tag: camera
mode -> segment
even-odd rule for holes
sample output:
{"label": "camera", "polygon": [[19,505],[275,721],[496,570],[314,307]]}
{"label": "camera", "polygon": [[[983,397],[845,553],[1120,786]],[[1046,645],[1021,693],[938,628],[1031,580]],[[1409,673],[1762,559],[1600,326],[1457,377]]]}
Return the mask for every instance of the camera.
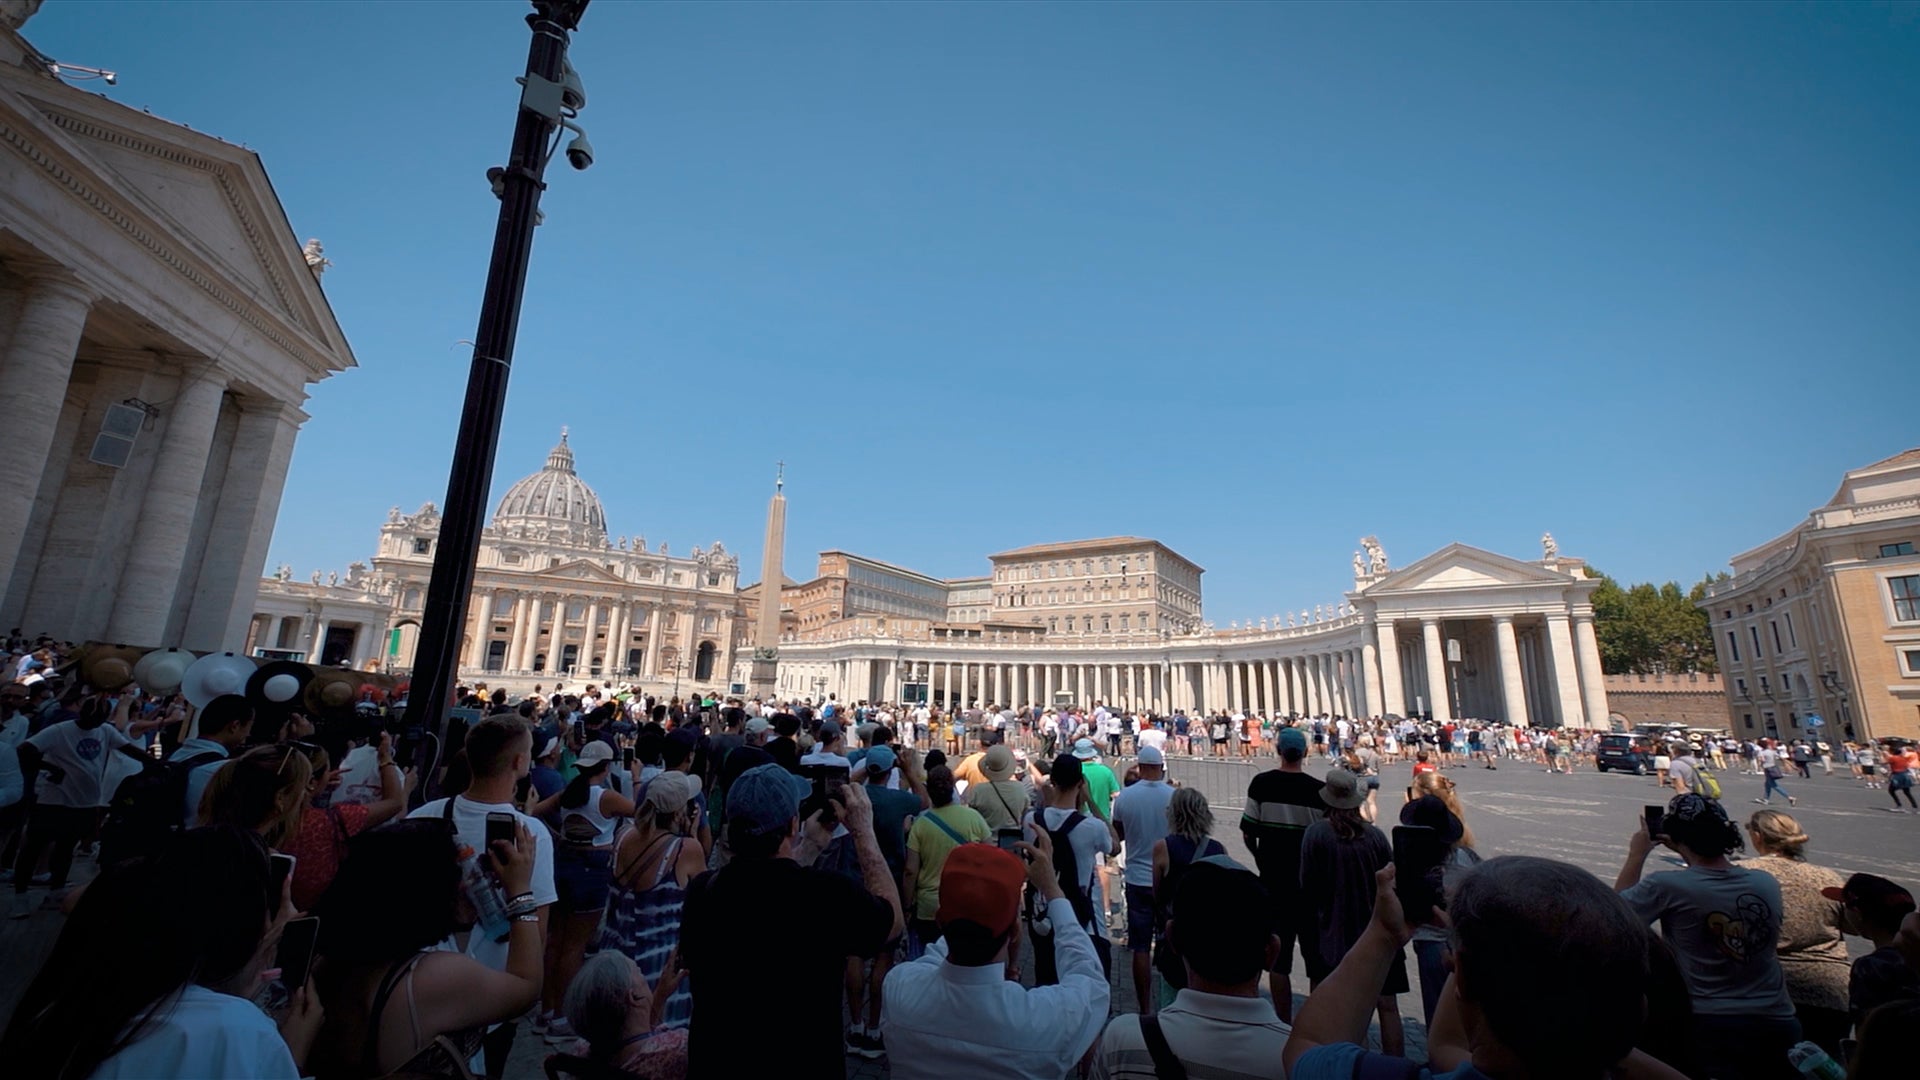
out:
{"label": "camera", "polygon": [[569,141],[565,149],[568,162],[575,170],[585,170],[593,164],[593,152],[590,142],[582,131]]}

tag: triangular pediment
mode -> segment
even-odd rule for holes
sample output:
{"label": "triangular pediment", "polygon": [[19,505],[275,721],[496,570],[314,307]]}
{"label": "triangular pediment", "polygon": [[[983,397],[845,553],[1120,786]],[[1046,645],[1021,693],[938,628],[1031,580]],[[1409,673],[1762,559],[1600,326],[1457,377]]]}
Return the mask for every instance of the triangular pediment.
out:
{"label": "triangular pediment", "polygon": [[542,577],[594,582],[627,584],[626,579],[598,564],[585,560],[577,560],[541,572]]}
{"label": "triangular pediment", "polygon": [[1567,584],[1570,579],[1567,574],[1466,545],[1455,543],[1404,568],[1391,572],[1360,590],[1361,595],[1376,598],[1388,594]]}
{"label": "triangular pediment", "polygon": [[[41,102],[43,114],[119,183],[118,196],[138,204],[144,211],[171,226],[168,243],[191,246],[197,254],[248,287],[256,301],[270,306],[309,332],[319,332],[312,309],[295,294],[300,285],[284,253],[275,249],[283,242],[263,220],[242,164],[223,156],[199,152],[178,140],[166,140],[94,117],[65,112]],[[225,147],[236,156],[251,156],[239,147]]]}

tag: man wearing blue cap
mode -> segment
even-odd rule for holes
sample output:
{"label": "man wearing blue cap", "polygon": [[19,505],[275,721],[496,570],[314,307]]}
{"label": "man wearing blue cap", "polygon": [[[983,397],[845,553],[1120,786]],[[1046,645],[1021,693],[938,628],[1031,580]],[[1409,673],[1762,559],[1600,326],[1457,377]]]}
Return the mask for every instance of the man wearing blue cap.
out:
{"label": "man wearing blue cap", "polygon": [[[847,956],[873,957],[904,928],[896,886],[874,835],[871,802],[860,785],[847,785],[829,794],[853,842],[862,882],[795,862],[795,846],[800,837],[799,809],[812,785],[773,763],[744,771],[729,787],[725,807],[731,862],[690,882],[683,907],[679,953],[691,981],[694,1006],[689,1045],[689,1077],[735,1077],[762,1075],[810,1077],[845,1075],[840,1027],[842,978]],[[771,1007],[783,1010],[781,1038],[744,1035],[742,1025]],[[824,843],[826,831],[816,816],[808,820],[807,848]]]}
{"label": "man wearing blue cap", "polygon": [[[1300,728],[1289,726],[1280,728],[1276,740],[1279,768],[1258,773],[1250,781],[1241,827],[1248,850],[1253,856],[1272,906],[1273,929],[1281,945],[1268,980],[1275,1011],[1281,1021],[1292,1020],[1291,970],[1296,938],[1314,942],[1310,928],[1304,928],[1299,884],[1302,839],[1308,827],[1323,817],[1322,781],[1306,774],[1302,765],[1309,749],[1306,735]],[[1316,947],[1302,949],[1310,986],[1318,983],[1327,974]]]}

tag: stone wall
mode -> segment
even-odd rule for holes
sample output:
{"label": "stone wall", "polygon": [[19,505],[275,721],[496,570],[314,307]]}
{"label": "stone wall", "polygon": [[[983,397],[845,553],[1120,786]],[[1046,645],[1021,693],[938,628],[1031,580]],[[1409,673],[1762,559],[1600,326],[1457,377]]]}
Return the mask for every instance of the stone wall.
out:
{"label": "stone wall", "polygon": [[1729,725],[1729,706],[1721,678],[1716,674],[1610,675],[1604,677],[1610,715],[1616,727],[1630,728],[1639,723],[1664,722],[1679,726],[1724,729]]}

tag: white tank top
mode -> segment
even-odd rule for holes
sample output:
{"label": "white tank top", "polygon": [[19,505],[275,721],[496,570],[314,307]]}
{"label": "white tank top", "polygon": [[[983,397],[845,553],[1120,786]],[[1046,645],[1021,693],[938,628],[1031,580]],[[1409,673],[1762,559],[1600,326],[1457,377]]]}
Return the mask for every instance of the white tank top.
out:
{"label": "white tank top", "polygon": [[601,811],[601,801],[608,788],[596,785],[589,788],[587,799],[583,806],[572,808],[562,808],[561,817],[563,828],[568,819],[576,818],[583,819],[592,825],[595,831],[593,846],[597,848],[611,848],[617,821],[603,815]]}

